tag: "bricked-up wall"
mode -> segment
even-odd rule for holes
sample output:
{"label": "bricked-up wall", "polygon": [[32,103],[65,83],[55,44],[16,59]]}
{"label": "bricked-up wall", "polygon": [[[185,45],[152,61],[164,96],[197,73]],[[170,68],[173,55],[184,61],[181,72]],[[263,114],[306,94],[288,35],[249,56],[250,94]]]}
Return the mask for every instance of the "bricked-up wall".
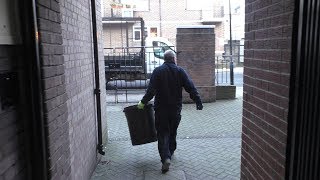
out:
{"label": "bricked-up wall", "polygon": [[[214,26],[205,25],[207,26],[181,26],[177,28],[177,37],[176,35],[177,43],[176,48],[178,53],[177,58],[177,64],[185,69],[185,70],[192,79],[200,94],[203,102],[212,102],[216,100],[216,89],[214,80],[215,64],[214,58],[215,56],[215,41]],[[191,102],[189,96],[184,93],[183,102]]]}
{"label": "bricked-up wall", "polygon": [[286,148],[288,112],[289,84],[291,57],[292,18],[294,9],[294,0],[281,0],[277,1],[255,0],[246,0],[245,35],[244,85],[243,110],[243,122],[241,164],[241,179],[284,179],[285,173]]}
{"label": "bricked-up wall", "polygon": [[[19,108],[16,103],[14,106],[5,106],[4,104],[0,104],[0,179],[3,180],[24,179],[26,176],[25,151],[24,139],[25,133],[22,120],[23,120],[19,115]],[[8,46],[0,45],[0,73],[5,73],[11,71],[17,71],[17,65],[18,59],[21,59],[19,46]],[[4,98],[3,94],[1,94],[0,101],[3,102]],[[5,88],[1,83],[1,92]]]}
{"label": "bricked-up wall", "polygon": [[[37,8],[40,38],[42,74],[44,89],[45,111],[48,136],[50,179],[67,179],[86,180],[90,178],[99,157],[96,150],[97,144],[96,107],[94,92],[95,87],[92,32],[91,17],[91,7],[90,0],[39,0]],[[106,106],[104,100],[106,96],[105,91],[104,78],[100,78],[100,82],[102,91],[101,97],[102,101],[102,113],[103,125],[106,125]],[[99,46],[101,49],[102,27],[101,29],[100,5],[97,0],[97,11]],[[102,54],[102,50],[99,50],[100,64],[100,77],[104,77],[104,71]]]}

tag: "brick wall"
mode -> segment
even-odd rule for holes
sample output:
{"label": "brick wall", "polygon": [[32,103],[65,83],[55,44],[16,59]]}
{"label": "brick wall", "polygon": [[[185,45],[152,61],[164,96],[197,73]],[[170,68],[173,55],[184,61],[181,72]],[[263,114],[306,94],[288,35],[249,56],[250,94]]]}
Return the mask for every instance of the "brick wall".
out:
{"label": "brick wall", "polygon": [[[25,155],[24,148],[25,150],[24,139],[25,131],[23,125],[22,118],[19,118],[19,107],[15,105],[10,107],[0,104],[0,179],[4,180],[23,179],[26,175],[26,167],[24,153]],[[10,71],[17,71],[17,65],[18,59],[21,59],[20,54],[20,50],[18,46],[8,46],[0,45],[0,73],[4,73]],[[0,101],[3,100],[4,96],[0,97]],[[4,88],[2,83],[1,85],[1,89]]]}
{"label": "brick wall", "polygon": [[243,118],[242,148],[241,163],[241,179],[284,179],[285,175],[285,170],[288,110],[289,84],[291,57],[290,58],[291,49],[292,18],[294,7],[294,0],[264,1],[266,0],[246,0],[245,49],[244,76]]}
{"label": "brick wall", "polygon": [[[73,0],[71,1],[61,1],[62,30],[66,80],[66,91],[68,96],[67,105],[69,113],[68,112],[69,132],[70,142],[71,164],[72,179],[83,180],[89,179],[91,174],[94,169],[97,162],[97,154],[96,150],[97,140],[96,109],[96,105],[94,93],[95,83],[92,34],[91,21],[91,8],[90,0]],[[100,49],[100,81],[102,93],[101,97],[102,105],[102,120],[104,120],[103,125],[106,125],[105,96],[104,62],[102,56],[102,49]],[[96,0],[97,10],[98,38],[102,38],[100,3]],[[102,48],[101,39],[99,39],[99,47]]]}
{"label": "brick wall", "polygon": [[[89,179],[99,158],[96,151],[97,143],[96,106],[94,92],[95,85],[92,34],[90,0],[39,0],[37,8],[39,25],[42,68],[42,75],[44,87],[45,113],[48,138],[50,175],[51,179],[70,179],[85,180]],[[99,50],[100,66],[100,76],[102,107],[102,116],[104,131],[106,133],[106,107],[104,99],[106,98],[104,81],[104,68],[102,56],[102,49]],[[101,43],[102,33],[100,12],[100,5],[97,1],[97,8],[99,48],[102,47]]]}
{"label": "brick wall", "polygon": [[65,82],[65,64],[63,54],[64,50],[62,45],[63,41],[61,33],[61,27],[60,6],[59,2],[52,0],[40,0],[37,5],[37,9],[39,32],[40,48],[42,72],[43,89],[44,89],[45,117],[46,121],[45,124],[47,131],[48,140],[49,172],[50,179],[70,179],[71,168],[70,163],[70,142],[68,130],[69,129],[67,103],[68,95],[67,97]]}
{"label": "brick wall", "polygon": [[[181,52],[177,56],[177,64],[185,69],[193,81],[199,92],[201,96],[203,102],[212,102],[216,100],[216,89],[214,79],[214,74],[215,60],[214,62],[215,52],[214,50],[215,46],[215,37],[214,30],[213,26],[189,26],[187,27],[178,27],[177,32],[177,52]],[[192,102],[187,94],[184,94],[183,102]]]}

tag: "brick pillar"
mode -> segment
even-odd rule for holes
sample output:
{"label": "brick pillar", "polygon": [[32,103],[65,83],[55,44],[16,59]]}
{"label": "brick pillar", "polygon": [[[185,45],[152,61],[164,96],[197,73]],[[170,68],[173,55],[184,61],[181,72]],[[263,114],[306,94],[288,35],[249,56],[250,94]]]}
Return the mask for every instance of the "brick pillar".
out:
{"label": "brick pillar", "polygon": [[[204,25],[193,25],[191,26],[183,26],[177,27],[176,44],[177,52],[181,52],[177,56],[177,64],[185,69],[185,70],[192,79],[200,94],[203,102],[212,102],[216,100],[216,89],[214,80],[215,60],[214,62],[215,52],[215,41],[214,26]],[[192,102],[190,99],[188,94],[184,93],[183,102]]]}

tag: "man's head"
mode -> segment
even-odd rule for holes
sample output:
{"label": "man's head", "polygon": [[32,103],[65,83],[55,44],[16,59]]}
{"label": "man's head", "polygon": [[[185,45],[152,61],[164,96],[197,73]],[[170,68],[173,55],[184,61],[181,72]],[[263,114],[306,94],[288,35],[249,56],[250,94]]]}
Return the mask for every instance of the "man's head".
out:
{"label": "man's head", "polygon": [[166,52],[165,50],[164,57],[164,61],[169,61],[176,62],[176,56],[175,52],[171,50],[167,50]]}

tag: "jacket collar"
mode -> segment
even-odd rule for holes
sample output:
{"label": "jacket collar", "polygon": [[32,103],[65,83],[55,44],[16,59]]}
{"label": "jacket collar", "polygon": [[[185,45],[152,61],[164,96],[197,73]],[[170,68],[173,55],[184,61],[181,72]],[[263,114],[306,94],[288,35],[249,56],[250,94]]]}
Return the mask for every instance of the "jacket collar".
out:
{"label": "jacket collar", "polygon": [[166,61],[163,63],[171,64],[175,64],[175,62],[173,61]]}

